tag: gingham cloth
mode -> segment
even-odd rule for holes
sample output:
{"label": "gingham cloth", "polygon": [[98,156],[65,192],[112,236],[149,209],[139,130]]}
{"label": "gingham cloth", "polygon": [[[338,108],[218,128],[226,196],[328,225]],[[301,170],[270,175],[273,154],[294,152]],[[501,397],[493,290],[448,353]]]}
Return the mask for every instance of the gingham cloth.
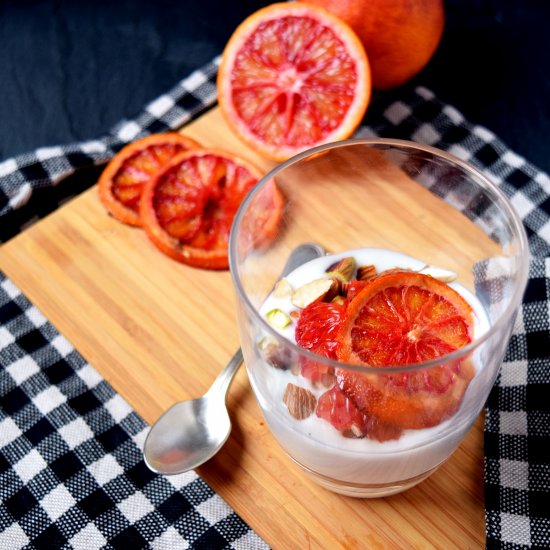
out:
{"label": "gingham cloth", "polygon": [[[21,546],[93,548],[104,545],[136,547],[220,547],[251,548],[266,546],[195,474],[166,478],[149,473],[142,461],[140,448],[147,426],[5,276],[0,297],[0,531],[0,548],[17,548]],[[407,139],[441,148],[477,166],[502,188],[525,222],[533,257],[529,284],[500,375],[487,404],[485,434],[485,492],[487,548],[550,548],[550,398],[550,338],[550,259],[550,178],[509,149],[487,129],[468,123],[456,109],[437,100],[428,89],[406,87],[374,98],[358,135]],[[47,148],[0,163],[0,238],[5,240],[56,207],[76,191],[70,186],[56,185],[68,174],[104,163],[124,144],[149,133],[178,128],[214,104],[217,59],[153,102],[134,120],[122,122],[104,138],[74,146]]]}

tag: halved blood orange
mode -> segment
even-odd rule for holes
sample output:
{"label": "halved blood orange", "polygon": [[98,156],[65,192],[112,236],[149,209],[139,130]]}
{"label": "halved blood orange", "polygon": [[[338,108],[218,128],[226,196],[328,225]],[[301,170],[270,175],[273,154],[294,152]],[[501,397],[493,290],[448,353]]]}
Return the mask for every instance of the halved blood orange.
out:
{"label": "halved blood orange", "polygon": [[236,29],[224,50],[217,80],[218,100],[222,111],[236,135],[264,156],[280,161],[313,146],[349,137],[361,121],[370,100],[371,84],[369,64],[363,47],[355,34],[348,25],[321,8],[296,2],[273,4],[252,14]]}
{"label": "halved blood orange", "polygon": [[[143,187],[141,205],[141,216],[144,228],[151,241],[163,252],[174,259],[193,266],[210,269],[226,269],[228,265],[227,247],[231,225],[236,212],[243,198],[262,176],[261,172],[252,164],[227,152],[209,149],[195,149],[183,153],[175,157]],[[271,218],[279,219],[282,203],[274,203],[278,207],[271,212]]]}
{"label": "halved blood orange", "polygon": [[[448,285],[428,275],[410,272],[393,272],[378,277],[369,284],[349,303],[347,315],[341,327],[338,359],[350,363],[381,367],[413,364],[442,357],[468,344],[473,338],[473,310],[461,295]],[[457,361],[443,360],[441,364],[432,368],[400,373],[362,373],[338,368],[336,374],[338,385],[360,410],[385,422],[401,428],[422,428],[435,425],[456,412],[467,386],[473,375],[473,368],[469,360]]]}
{"label": "halved blood orange", "polygon": [[147,182],[171,159],[176,155],[187,150],[201,147],[196,141],[190,138],[174,132],[153,134],[133,142],[126,146],[114,156],[100,176],[98,186],[100,199],[104,205],[115,218],[130,225],[140,226],[140,201],[143,185]]}

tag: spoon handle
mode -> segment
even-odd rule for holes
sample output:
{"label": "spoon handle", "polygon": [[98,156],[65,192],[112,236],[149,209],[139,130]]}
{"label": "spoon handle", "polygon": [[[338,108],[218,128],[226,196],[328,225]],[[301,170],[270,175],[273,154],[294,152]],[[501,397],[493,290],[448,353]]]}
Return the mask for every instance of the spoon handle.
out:
{"label": "spoon handle", "polygon": [[[286,276],[296,268],[309,261],[325,254],[326,252],[322,246],[316,243],[303,243],[292,251],[282,271],[282,276]],[[220,393],[222,395],[226,394],[236,373],[243,361],[242,350],[239,348],[215,380],[206,394]]]}
{"label": "spoon handle", "polygon": [[243,361],[243,357],[241,348],[239,348],[214,381],[207,393],[208,394],[218,393],[224,395],[228,390],[235,375]]}

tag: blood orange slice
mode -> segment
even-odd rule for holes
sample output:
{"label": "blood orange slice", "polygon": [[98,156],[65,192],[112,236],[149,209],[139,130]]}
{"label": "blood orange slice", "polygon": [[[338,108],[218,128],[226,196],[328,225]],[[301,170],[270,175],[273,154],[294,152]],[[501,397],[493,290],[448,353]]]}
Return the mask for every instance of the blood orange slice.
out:
{"label": "blood orange slice", "polygon": [[363,47],[349,26],[323,9],[299,3],[277,3],[255,12],[236,29],[224,50],[217,80],[219,105],[228,123],[237,135],[257,151],[270,158],[280,161],[313,146],[349,137],[361,121],[370,100],[371,82],[368,61]]}
{"label": "blood orange slice", "polygon": [[[338,348],[338,359],[346,362],[380,367],[413,364],[442,357],[468,344],[473,338],[473,310],[463,297],[448,285],[430,276],[411,272],[394,272],[379,277],[366,286],[349,304],[346,318],[341,327],[341,344]],[[438,424],[457,410],[467,386],[473,375],[473,369],[469,360],[446,362],[434,367],[402,373],[372,374],[339,369],[336,374],[339,387],[361,410],[383,422],[403,428],[422,428]]]}
{"label": "blood orange slice", "polygon": [[[148,183],[144,186],[141,204],[141,215],[144,228],[152,242],[167,255],[179,261],[193,266],[211,269],[226,269],[228,265],[227,248],[230,229],[235,214],[243,198],[261,176],[260,171],[250,163],[227,152],[207,149],[195,149],[183,153],[175,157]],[[271,212],[272,217],[280,216],[277,210]]]}
{"label": "blood orange slice", "polygon": [[100,200],[113,216],[119,220],[130,225],[140,226],[140,201],[143,185],[147,182],[171,159],[176,155],[184,151],[199,147],[198,143],[190,138],[174,132],[154,134],[138,140],[124,147],[109,163],[101,175],[98,184]]}

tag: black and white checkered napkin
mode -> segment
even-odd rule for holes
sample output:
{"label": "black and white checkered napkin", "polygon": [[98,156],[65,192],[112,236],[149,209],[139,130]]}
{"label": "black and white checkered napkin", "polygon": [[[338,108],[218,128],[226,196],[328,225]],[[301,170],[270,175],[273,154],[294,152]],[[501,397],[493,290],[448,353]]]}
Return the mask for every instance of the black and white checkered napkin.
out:
{"label": "black and white checkered napkin", "polygon": [[[77,548],[116,547],[123,543],[130,547],[220,547],[248,548],[265,547],[263,542],[194,473],[167,479],[148,472],[141,459],[140,449],[147,426],[96,372],[16,289],[10,279],[2,278],[0,300],[0,548],[73,546]],[[407,139],[441,148],[477,166],[502,188],[524,221],[533,255],[529,284],[500,375],[487,404],[485,435],[485,493],[487,548],[550,548],[550,421],[550,351],[550,247],[550,178],[513,152],[486,128],[469,124],[457,110],[438,101],[427,88],[403,88],[375,98],[357,135]],[[59,183],[66,175],[103,163],[128,142],[149,133],[178,128],[215,103],[217,59],[150,104],[135,120],[122,122],[105,138],[69,147],[48,148],[0,163],[0,241],[8,238],[47,213],[79,190]]]}
{"label": "black and white checkered napkin", "polygon": [[88,550],[104,547],[134,549],[212,548],[259,549],[267,547],[213,490],[193,472],[169,477],[154,474],[144,464],[141,451],[148,426],[95,370],[19,291],[9,279],[0,275],[0,549],[5,550],[24,548],[43,549],[74,548]]}

